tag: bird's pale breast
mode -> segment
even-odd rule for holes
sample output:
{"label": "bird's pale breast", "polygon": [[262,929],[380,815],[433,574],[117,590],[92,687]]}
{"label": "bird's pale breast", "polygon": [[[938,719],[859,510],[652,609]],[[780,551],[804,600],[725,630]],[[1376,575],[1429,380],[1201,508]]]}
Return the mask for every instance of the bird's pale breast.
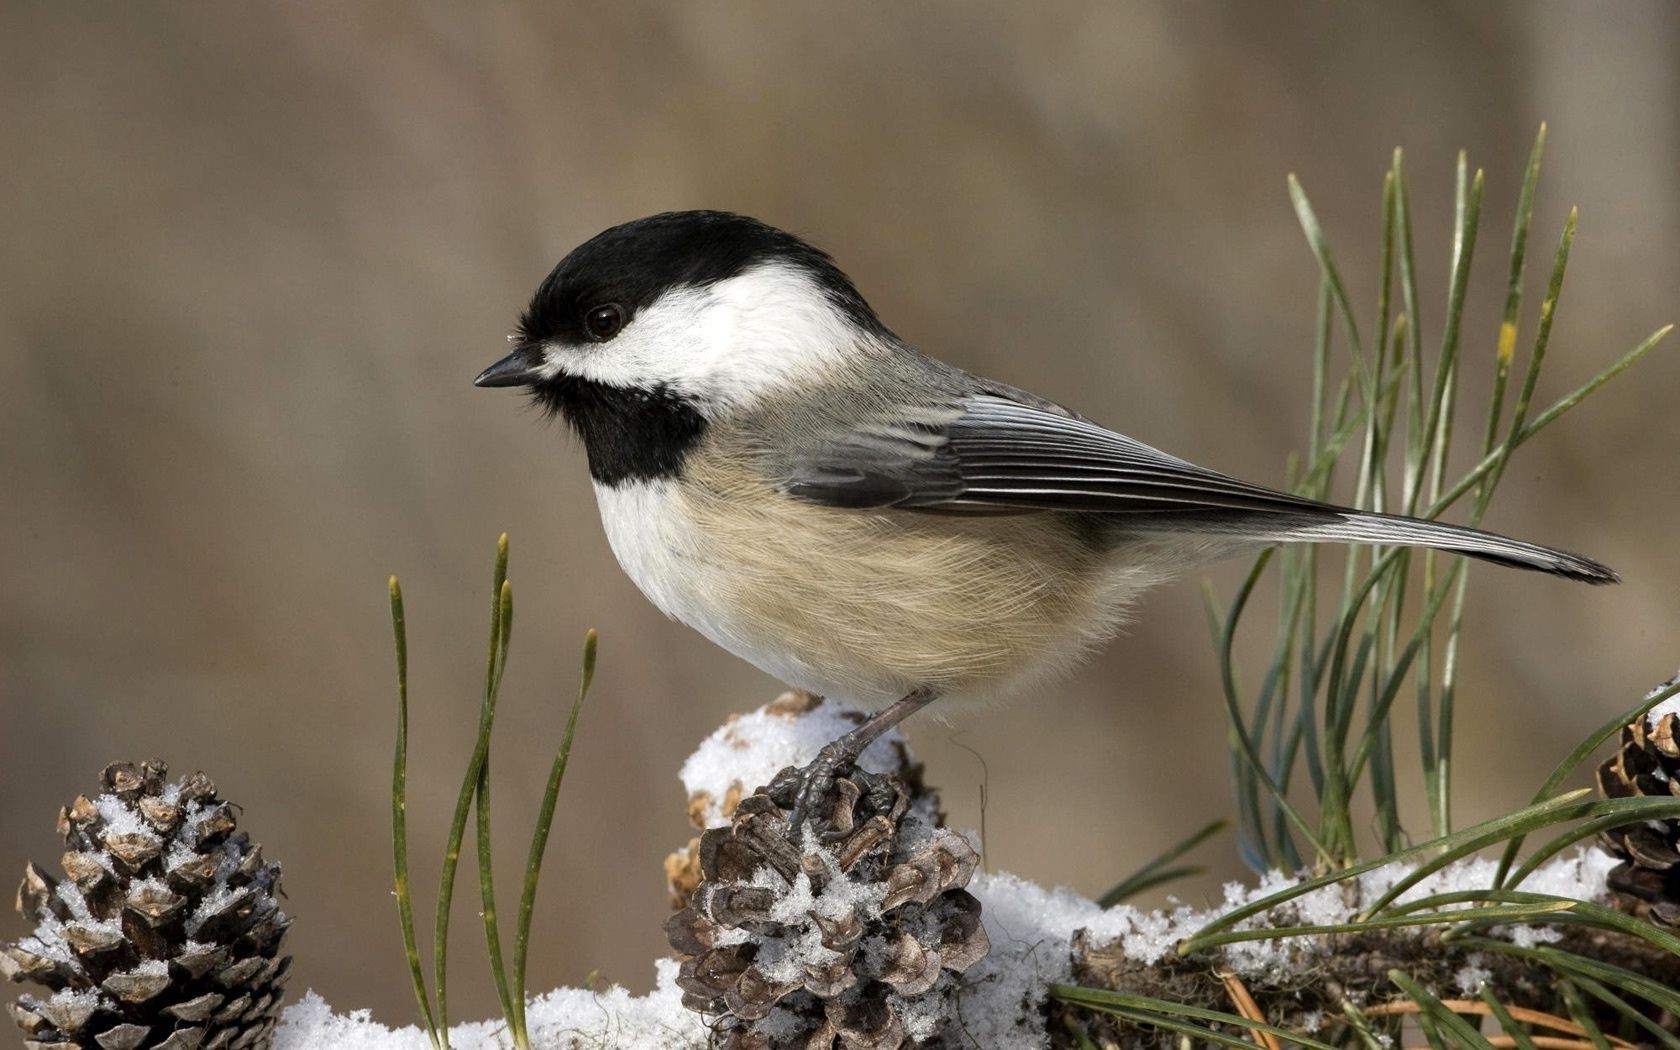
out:
{"label": "bird's pale breast", "polygon": [[642,591],[663,611],[788,684],[870,705],[884,704],[919,686],[976,698],[1002,693],[1035,676],[1063,670],[1116,629],[1129,599],[1155,578],[1143,568],[1120,569],[1072,519],[1050,515],[958,516],[899,511],[848,511],[808,504],[782,494],[740,457],[717,454],[715,447],[690,458],[681,478],[596,487],[604,525],[617,559]]}

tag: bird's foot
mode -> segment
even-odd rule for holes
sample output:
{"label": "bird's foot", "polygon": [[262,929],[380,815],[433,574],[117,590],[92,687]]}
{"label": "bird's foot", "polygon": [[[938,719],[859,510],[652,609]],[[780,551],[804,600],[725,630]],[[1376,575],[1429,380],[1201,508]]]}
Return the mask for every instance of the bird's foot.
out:
{"label": "bird's foot", "polygon": [[788,820],[789,837],[796,845],[803,841],[807,825],[819,844],[843,838],[851,829],[853,808],[861,801],[878,807],[883,796],[889,801],[894,789],[887,778],[856,767],[859,749],[854,741],[843,737],[823,746],[815,759],[802,768],[789,767],[777,774],[768,787],[768,793],[780,806],[792,808]]}

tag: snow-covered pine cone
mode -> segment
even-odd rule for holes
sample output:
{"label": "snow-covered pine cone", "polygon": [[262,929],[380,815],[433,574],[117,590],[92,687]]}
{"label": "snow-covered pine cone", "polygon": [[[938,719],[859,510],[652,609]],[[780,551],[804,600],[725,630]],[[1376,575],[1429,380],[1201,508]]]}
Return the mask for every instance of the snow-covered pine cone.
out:
{"label": "snow-covered pine cone", "polygon": [[[698,832],[729,823],[741,798],[758,784],[742,781],[741,756],[753,754],[752,766],[762,767],[760,774],[766,780],[778,767],[803,766],[815,758],[822,745],[867,720],[867,713],[805,691],[791,690],[755,711],[733,716],[706,740],[684,768],[683,779],[690,789],[686,816]],[[861,763],[873,772],[893,775],[906,784],[912,813],[929,824],[944,826],[940,796],[925,783],[923,766],[913,755],[906,741],[894,732],[868,751]],[[666,858],[664,866],[673,912],[686,906],[701,879],[698,835]]]}
{"label": "snow-covered pine cone", "polygon": [[60,862],[66,877],[57,880],[29,864],[16,902],[20,912],[36,925],[33,935],[0,947],[0,976],[42,986],[42,993],[25,993],[10,1008],[30,1050],[210,1050],[267,1047],[271,1043],[290,959],[278,953],[289,921],[277,904],[279,865],[267,863],[245,834],[236,832],[235,808],[219,798],[211,780],[200,772],[168,784],[163,762],[113,764],[103,771],[98,798],[79,797],[59,815],[58,829],[69,848]]}
{"label": "snow-covered pine cone", "polygon": [[[1660,926],[1680,931],[1680,819],[1629,824],[1600,833],[1602,847],[1622,862],[1607,877],[1617,905]],[[1642,716],[1623,729],[1619,750],[1598,768],[1598,785],[1607,798],[1650,796],[1680,798],[1680,714],[1669,712],[1650,718]]]}
{"label": "snow-covered pine cone", "polygon": [[913,816],[907,787],[899,779],[855,772],[838,781],[829,820],[835,840],[804,854],[789,841],[788,816],[793,800],[761,790],[740,800],[730,826],[708,830],[699,843],[702,880],[690,903],[665,924],[673,948],[685,957],[678,980],[690,1008],[720,1016],[718,1042],[731,1050],[824,1050],[836,1046],[856,1050],[927,1045],[938,1039],[959,975],[991,949],[980,919],[980,902],[964,889],[979,859],[965,838]]}

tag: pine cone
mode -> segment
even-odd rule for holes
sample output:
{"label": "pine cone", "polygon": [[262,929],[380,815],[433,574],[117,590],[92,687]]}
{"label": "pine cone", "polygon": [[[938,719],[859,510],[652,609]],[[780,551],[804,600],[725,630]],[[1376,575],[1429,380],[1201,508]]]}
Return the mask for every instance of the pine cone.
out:
{"label": "pine cone", "polygon": [[69,848],[60,861],[66,878],[55,879],[29,864],[17,900],[18,911],[37,925],[33,935],[0,947],[0,976],[45,986],[47,995],[24,994],[10,1008],[30,1050],[76,1047],[104,1050],[206,1050],[267,1047],[271,1044],[290,959],[278,953],[289,919],[277,907],[279,865],[264,863],[260,852],[236,826],[234,806],[218,798],[214,784],[200,772],[167,785],[165,764],[116,763],[103,771],[98,798],[79,797],[59,815],[58,829]]}
{"label": "pine cone", "polygon": [[[702,748],[717,740],[732,752],[758,750],[775,758],[770,770],[780,765],[802,766],[815,758],[819,747],[840,733],[867,720],[866,713],[804,691],[792,690],[746,716],[732,715]],[[874,771],[892,775],[907,785],[911,812],[923,821],[942,827],[945,821],[938,794],[925,784],[922,764],[915,759],[903,738],[890,733],[886,741],[888,761]],[[697,831],[728,825],[744,793],[759,785],[743,783],[739,776],[711,778],[708,786],[695,788],[689,795],[687,817]],[[673,912],[686,906],[701,878],[698,837],[692,837],[684,847],[666,856],[664,867]],[[798,724],[805,732],[790,734],[773,732],[779,727]]]}
{"label": "pine cone", "polygon": [[673,948],[685,957],[677,980],[690,1009],[721,1015],[717,1041],[727,1050],[816,1050],[836,1046],[856,1050],[928,1045],[939,1036],[958,975],[987,954],[991,946],[980,920],[980,902],[964,889],[979,859],[966,840],[910,814],[910,792],[901,779],[856,772],[838,781],[830,820],[837,840],[803,854],[787,838],[792,798],[763,789],[739,801],[731,825],[706,831],[699,842],[701,880],[691,903],[665,924]]}
{"label": "pine cone", "polygon": [[[1673,819],[1625,825],[1600,833],[1602,847],[1622,862],[1607,876],[1617,906],[1667,929],[1680,930],[1680,820]],[[1605,797],[1680,797],[1680,713],[1666,713],[1654,718],[1641,717],[1623,729],[1619,750],[1598,768],[1598,785]]]}

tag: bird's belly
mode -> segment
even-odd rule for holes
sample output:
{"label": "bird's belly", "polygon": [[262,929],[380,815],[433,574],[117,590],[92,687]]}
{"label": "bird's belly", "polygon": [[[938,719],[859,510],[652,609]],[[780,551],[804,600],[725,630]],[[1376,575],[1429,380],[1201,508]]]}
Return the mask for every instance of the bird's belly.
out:
{"label": "bird's belly", "polygon": [[1114,566],[1070,526],[1034,518],[955,518],[900,512],[845,511],[810,505],[771,493],[748,493],[662,480],[596,487],[603,525],[620,565],[648,598],[666,614],[694,628],[717,644],[788,684],[875,707],[922,686],[976,697],[1006,692],[1028,679],[1065,669],[1117,627],[1129,599],[1150,580]]}

